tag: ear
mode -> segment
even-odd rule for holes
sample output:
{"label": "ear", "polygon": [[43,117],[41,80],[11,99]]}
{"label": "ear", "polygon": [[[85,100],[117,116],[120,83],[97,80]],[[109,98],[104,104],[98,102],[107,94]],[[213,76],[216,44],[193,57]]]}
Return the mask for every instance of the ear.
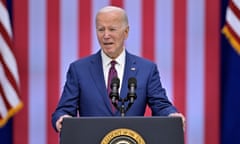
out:
{"label": "ear", "polygon": [[129,26],[127,26],[124,31],[125,35],[125,39],[129,38],[128,37],[129,31]]}

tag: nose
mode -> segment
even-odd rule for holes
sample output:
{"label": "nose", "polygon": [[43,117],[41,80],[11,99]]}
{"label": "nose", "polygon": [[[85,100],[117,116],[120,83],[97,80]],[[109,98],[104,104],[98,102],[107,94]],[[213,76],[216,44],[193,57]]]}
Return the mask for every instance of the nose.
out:
{"label": "nose", "polygon": [[103,32],[103,38],[110,38],[111,34],[111,31],[109,29],[105,29]]}
{"label": "nose", "polygon": [[104,39],[110,38],[110,34],[106,31],[105,30],[103,37],[104,38],[106,38]]}

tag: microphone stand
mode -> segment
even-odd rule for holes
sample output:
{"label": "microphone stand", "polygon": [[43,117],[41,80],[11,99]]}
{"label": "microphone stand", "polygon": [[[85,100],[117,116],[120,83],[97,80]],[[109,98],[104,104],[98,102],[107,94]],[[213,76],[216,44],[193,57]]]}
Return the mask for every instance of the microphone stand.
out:
{"label": "microphone stand", "polygon": [[[120,110],[121,117],[124,117],[126,112],[129,110],[133,103],[134,102],[130,102],[130,98],[129,100],[128,97],[124,98],[124,99],[119,97],[117,101],[114,101],[112,102],[116,109],[119,110]],[[126,102],[129,101],[128,104],[127,108],[125,108],[125,102]],[[121,104],[118,108],[118,106],[117,102],[118,100]]]}
{"label": "microphone stand", "polygon": [[124,100],[122,99],[121,103],[121,107],[120,111],[121,113],[121,117],[124,117],[125,115],[125,111]]}

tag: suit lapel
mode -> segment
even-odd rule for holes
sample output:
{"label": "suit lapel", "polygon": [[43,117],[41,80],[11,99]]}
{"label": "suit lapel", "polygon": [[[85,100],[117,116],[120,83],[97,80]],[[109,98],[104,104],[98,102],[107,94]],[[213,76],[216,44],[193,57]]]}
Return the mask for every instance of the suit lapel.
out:
{"label": "suit lapel", "polygon": [[120,94],[121,97],[124,98],[127,96],[128,90],[128,79],[132,77],[136,77],[137,72],[138,70],[135,58],[126,51],[126,59],[124,73],[122,85],[122,88]]}
{"label": "suit lapel", "polygon": [[90,73],[91,73],[93,80],[94,81],[97,88],[100,94],[103,98],[105,103],[108,108],[109,111],[113,111],[111,109],[111,107],[109,99],[106,88],[104,77],[102,65],[102,62],[100,50],[99,52],[95,54],[95,55],[91,61]]}

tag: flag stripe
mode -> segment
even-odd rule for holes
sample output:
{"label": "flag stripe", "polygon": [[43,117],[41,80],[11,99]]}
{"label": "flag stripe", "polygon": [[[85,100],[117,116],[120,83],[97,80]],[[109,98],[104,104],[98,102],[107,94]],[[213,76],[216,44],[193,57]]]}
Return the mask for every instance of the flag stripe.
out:
{"label": "flag stripe", "polygon": [[52,1],[47,1],[47,10],[48,14],[46,18],[47,20],[47,26],[46,31],[47,37],[47,48],[47,67],[46,71],[47,71],[46,81],[47,97],[46,101],[47,105],[46,114],[47,114],[46,121],[47,122],[46,127],[48,131],[46,131],[46,138],[47,136],[46,143],[51,144],[55,143],[58,138],[58,137],[55,132],[52,128],[51,121],[51,117],[52,113],[55,109],[58,101],[58,98],[60,94],[59,89],[60,91],[59,83],[60,85],[60,71],[59,73],[60,67],[60,61],[59,63],[60,57],[60,33],[61,35],[60,28],[60,2],[57,0],[50,0]]}
{"label": "flag stripe", "polygon": [[7,75],[4,74],[6,74],[4,71],[4,67],[0,62],[0,94],[1,102],[0,107],[1,105],[0,114],[1,118],[0,125],[1,126],[3,126],[8,120],[11,116],[12,117],[20,108],[21,110],[22,104],[18,98],[18,94],[16,90],[13,88],[11,83],[8,79]]}
{"label": "flag stripe", "polygon": [[156,22],[155,26],[156,26],[155,40],[156,44],[155,55],[156,62],[158,65],[162,83],[164,88],[166,88],[167,94],[169,98],[174,103],[174,99],[172,91],[173,85],[173,78],[172,80],[173,74],[173,42],[172,44],[173,38],[173,29],[172,31],[173,25],[173,0],[167,0],[169,1],[161,0],[157,0],[155,10],[156,8]]}
{"label": "flag stripe", "polygon": [[[46,46],[46,19],[45,15],[46,15],[45,5],[46,1],[44,0],[41,1],[29,0],[29,8],[28,6],[29,12],[29,56],[28,54],[29,60],[29,108],[30,106],[29,113],[29,135],[28,139],[29,143],[35,143],[36,139],[39,139],[37,143],[46,143],[46,117],[46,111],[47,107],[45,106],[46,98],[46,57],[47,53]],[[38,133],[36,130],[36,125],[43,125],[37,128]]]}
{"label": "flag stripe", "polygon": [[[5,27],[4,24],[5,23],[0,22],[0,26],[1,36],[0,34],[1,38],[1,48],[3,44],[7,45],[9,47],[13,47],[12,41],[10,36],[9,38],[9,33],[7,32]],[[1,51],[2,53],[2,50]]]}
{"label": "flag stripe", "polygon": [[[8,76],[14,86],[15,89],[18,90],[19,80],[18,72],[17,67],[16,61],[15,57],[13,53],[13,46],[12,37],[10,37],[10,33],[6,31],[4,24],[7,24],[7,23],[3,23],[0,20],[0,44],[1,50],[0,48],[1,60],[2,64],[3,62],[4,67],[7,71],[7,78]],[[8,23],[8,25],[10,25],[10,23]]]}
{"label": "flag stripe", "polygon": [[23,143],[28,144],[29,126],[28,114],[29,110],[28,102],[29,98],[28,95],[29,85],[29,81],[28,60],[28,13],[28,0],[23,0],[19,1],[15,1],[13,2],[13,6],[14,12],[13,10],[14,34],[14,45],[16,48],[16,58],[19,63],[22,67],[19,67],[19,75],[21,76],[21,80],[20,82],[21,88],[20,97],[21,99],[24,103],[24,107],[14,118],[14,124],[13,143]]}
{"label": "flag stripe", "polygon": [[204,143],[207,144],[214,144],[212,143],[219,144],[220,142],[218,135],[219,137],[220,128],[220,124],[219,120],[220,114],[219,115],[220,109],[219,104],[220,100],[219,97],[220,95],[219,90],[220,92],[219,85],[220,81],[219,80],[220,75],[219,71],[220,67],[220,51],[219,47],[220,39],[219,33],[218,35],[219,29],[220,21],[219,19],[220,15],[219,16],[220,3],[218,0],[214,0],[210,1],[209,0],[205,0],[205,5],[206,9],[205,18],[206,18],[205,23],[206,26],[205,31],[205,58],[205,85],[205,105],[204,109],[205,113],[204,119],[205,123],[205,139]]}
{"label": "flag stripe", "polygon": [[204,12],[205,6],[203,1],[188,0],[187,5],[187,24],[186,22],[187,30],[186,37],[187,41],[186,48],[187,46],[186,65],[186,103],[186,107],[187,129],[187,133],[186,140],[187,144],[204,144],[205,135],[204,134],[204,106],[205,102],[204,95],[204,79],[205,81],[204,68],[204,29],[205,29],[204,25],[205,21],[204,16]]}
{"label": "flag stripe", "polygon": [[239,10],[240,8],[240,0],[232,0],[233,2],[236,6],[236,8],[237,6]]}
{"label": "flag stripe", "polygon": [[79,29],[78,27],[79,33],[79,57],[83,57],[89,55],[91,52],[91,33],[92,33],[90,25],[92,24],[91,13],[92,12],[91,5],[91,0],[87,0],[89,1],[79,1],[79,9],[78,14],[79,12],[79,20],[78,18],[79,25]]}
{"label": "flag stripe", "polygon": [[[2,69],[2,78],[0,80],[2,86],[3,84],[3,93],[5,93],[6,94],[4,99],[9,99],[5,102],[7,102],[7,106],[9,106],[8,108],[14,107],[17,104],[15,103],[10,103],[12,102],[16,102],[16,100],[15,100],[17,96],[18,94],[19,96],[19,84],[17,84],[16,80],[13,76],[11,71],[9,70],[7,65],[3,59],[2,54],[0,56],[1,67]],[[10,89],[5,88],[5,89],[4,91],[4,87],[8,87],[6,86],[6,82],[9,83],[9,87]],[[4,78],[6,77],[7,79]],[[14,95],[9,95],[12,94]],[[15,95],[15,99],[14,97]]]}
{"label": "flag stripe", "polygon": [[240,3],[239,5],[240,1],[240,0],[230,0],[229,8],[233,11],[234,15],[239,19],[240,19]]}
{"label": "flag stripe", "polygon": [[110,5],[122,7],[124,6],[123,1],[124,0],[111,0]]}
{"label": "flag stripe", "polygon": [[[141,42],[142,36],[141,38],[142,32],[141,34],[142,26],[142,13],[141,15],[142,7],[142,1],[140,0],[134,0],[128,1],[130,0],[125,0],[124,4],[124,8],[125,8],[128,15],[129,21],[129,36],[127,41],[126,42],[126,49],[131,52],[139,56],[141,55]],[[134,5],[134,10],[132,10],[133,8]]]}
{"label": "flag stripe", "polygon": [[[142,35],[141,39],[142,48],[141,46],[142,53],[141,51],[141,56],[148,59],[152,61],[155,61],[155,54],[154,56],[155,50],[154,52],[155,46],[155,9],[155,0],[151,0],[145,1],[143,0],[142,3]],[[148,106],[145,113],[145,116],[150,116],[151,114],[150,108]]]}
{"label": "flag stripe", "polygon": [[7,5],[7,1],[5,0],[1,0],[1,2],[5,7]]}
{"label": "flag stripe", "polygon": [[185,103],[186,97],[186,48],[186,7],[187,3],[186,0],[182,0],[184,1],[174,1],[174,22],[173,33],[174,31],[173,38],[174,45],[173,56],[173,77],[174,82],[173,89],[174,102],[178,108],[180,112],[184,113],[185,115],[186,107],[186,101]]}
{"label": "flag stripe", "polygon": [[186,8],[187,2],[188,1],[185,0],[181,1],[174,1],[173,4],[173,24],[174,22],[173,29],[173,58],[172,56],[173,62],[173,93],[174,103],[180,112],[187,116],[186,113],[186,62],[186,13]]}
{"label": "flag stripe", "polygon": [[1,51],[0,56],[1,56],[0,61],[4,69],[5,74],[10,82],[12,86],[15,90],[18,95],[20,93],[18,91],[19,87],[19,82],[18,71],[15,57],[13,53],[12,52],[12,47],[7,46],[3,39],[1,35],[0,36],[0,40],[1,44],[0,46],[1,48],[0,53]]}
{"label": "flag stripe", "polygon": [[[6,95],[5,91],[4,90],[3,86],[4,82],[3,84],[2,79],[3,78],[7,76],[4,76],[3,68],[0,64],[0,71],[1,73],[0,77],[1,79],[0,92],[1,97],[0,97],[2,101],[1,107],[5,108],[4,109],[0,109],[0,115],[1,119],[6,119],[4,118],[7,116],[8,110],[12,109],[11,108],[11,106],[6,98],[7,98]],[[3,120],[3,122],[1,122],[1,126],[2,125],[7,121]]]}
{"label": "flag stripe", "polygon": [[7,105],[6,100],[4,99],[6,95],[4,94],[2,86],[0,84],[0,105],[1,107],[0,111],[1,125],[3,125],[7,122],[8,116],[7,118],[8,109],[6,105]]}
{"label": "flag stripe", "polygon": [[227,21],[229,25],[231,25],[232,28],[236,33],[240,38],[240,18],[236,17],[238,16],[234,14],[232,10],[233,9],[228,8],[227,11]]}
{"label": "flag stripe", "polygon": [[[15,105],[16,107],[19,103],[18,95],[17,94],[15,90],[12,86],[10,82],[8,80],[6,75],[4,75],[4,73],[2,65],[0,65],[1,69],[0,71],[2,72],[1,77],[0,75],[1,79],[1,85],[2,91],[1,89],[3,96],[6,96],[3,99],[6,105],[7,110],[15,109]],[[8,113],[6,116],[9,115]]]}
{"label": "flag stripe", "polygon": [[154,53],[155,43],[154,34],[155,36],[154,30],[155,32],[155,21],[154,23],[155,15],[155,0],[151,0],[145,1],[143,0],[142,3],[142,38],[142,51],[141,55],[144,57],[153,61],[155,60]]}
{"label": "flag stripe", "polygon": [[226,21],[225,27],[226,25],[226,28],[229,32],[231,34],[231,38],[232,36],[235,40],[236,39],[237,42],[240,42],[240,36],[237,35],[237,34],[227,22]]}
{"label": "flag stripe", "polygon": [[72,0],[71,4],[69,1],[62,0],[64,1],[61,1],[61,9],[60,13],[61,17],[60,21],[61,25],[60,26],[61,32],[60,36],[61,38],[60,42],[61,52],[60,64],[61,70],[60,69],[61,75],[60,74],[61,82],[60,88],[62,88],[64,84],[68,67],[71,62],[75,60],[79,57],[78,48],[77,50],[78,44],[78,38],[79,40],[78,33],[78,18],[77,20],[78,14],[78,0]]}

